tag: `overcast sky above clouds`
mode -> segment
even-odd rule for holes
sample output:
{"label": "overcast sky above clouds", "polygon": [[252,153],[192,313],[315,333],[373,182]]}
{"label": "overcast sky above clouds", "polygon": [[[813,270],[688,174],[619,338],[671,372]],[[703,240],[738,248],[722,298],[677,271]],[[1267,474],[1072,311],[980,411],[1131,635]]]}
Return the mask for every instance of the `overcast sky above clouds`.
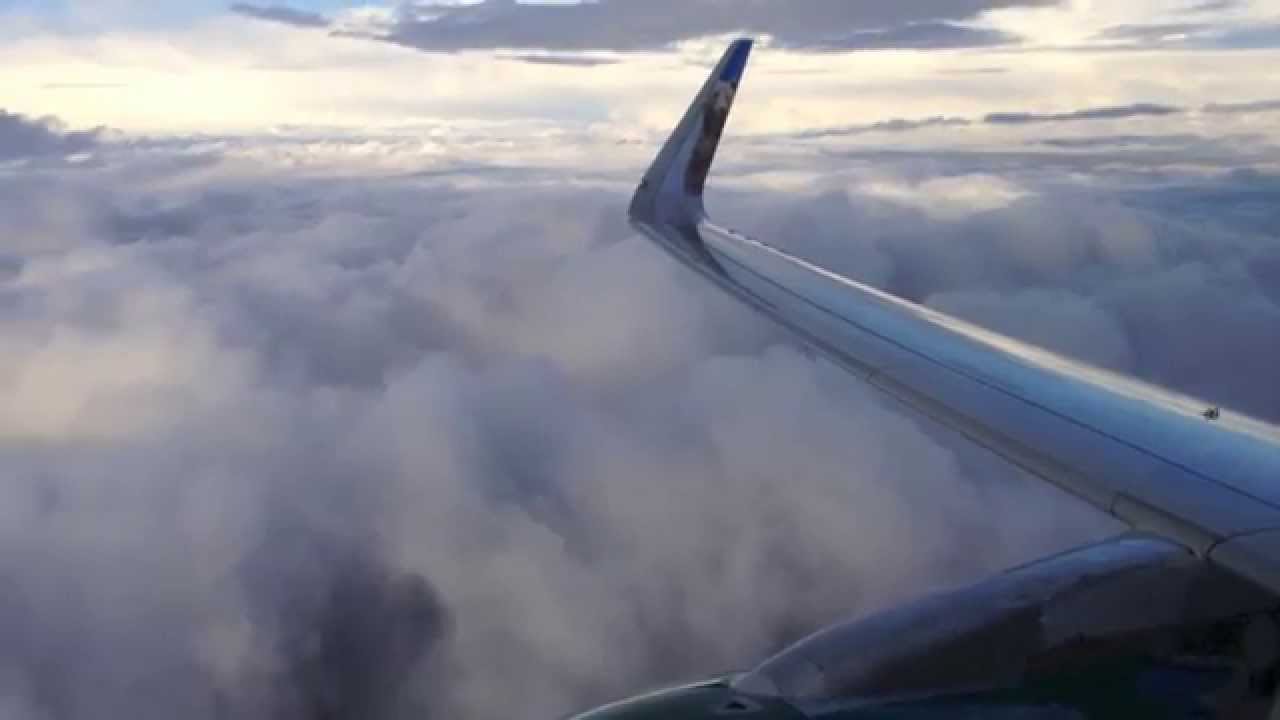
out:
{"label": "overcast sky above clouds", "polygon": [[54,114],[75,125],[152,133],[265,131],[282,124],[357,130],[429,122],[548,121],[558,126],[597,126],[616,133],[661,133],[718,52],[723,35],[747,31],[770,39],[748,89],[756,98],[738,113],[740,131],[798,131],[936,116],[985,116],[992,113],[1065,114],[1088,108],[1146,103],[1195,108],[1212,103],[1259,103],[1277,99],[1260,74],[1279,41],[1280,11],[1265,2],[1202,3],[1136,0],[1122,3],[1030,0],[851,2],[833,0],[666,3],[613,0],[591,4],[323,2],[151,3],[8,0],[0,6],[0,60],[8,70],[0,80],[7,110],[39,116]]}
{"label": "overcast sky above clouds", "polygon": [[324,2],[266,3],[0,0],[0,467],[0,718],[436,718],[553,717],[650,686],[742,667],[819,625],[1116,531],[1108,522],[878,398],[682,271],[627,228],[622,213],[635,180],[732,32],[764,34],[708,194],[713,214],[833,269],[1047,347],[1272,420],[1280,420],[1274,361],[1280,346],[1280,90],[1269,79],[1280,58],[1279,9],[1266,2],[1048,2],[606,1],[590,6]]}

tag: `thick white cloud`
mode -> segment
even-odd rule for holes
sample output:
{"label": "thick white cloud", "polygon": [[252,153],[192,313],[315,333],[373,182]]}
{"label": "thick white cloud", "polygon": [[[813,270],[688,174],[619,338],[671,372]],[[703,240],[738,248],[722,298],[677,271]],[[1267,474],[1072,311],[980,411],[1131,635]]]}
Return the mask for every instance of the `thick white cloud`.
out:
{"label": "thick white cloud", "polygon": [[[6,23],[0,93],[22,117],[1,128],[0,183],[0,465],[9,481],[0,487],[0,715],[19,717],[405,717],[554,716],[651,685],[742,666],[821,624],[1107,532],[1112,526],[934,428],[909,419],[682,271],[626,229],[621,214],[636,174],[721,49],[718,39],[689,40],[672,53],[561,58],[551,65],[485,52],[438,55],[225,14],[158,31],[103,20],[147,8],[133,0],[99,6],[75,35],[30,17]],[[756,61],[722,158],[709,206],[726,220],[853,276],[1064,352],[1275,420],[1280,394],[1273,380],[1280,306],[1277,119],[1256,74],[1276,53],[1205,50],[1085,52],[1109,27],[1160,22],[1218,22],[1200,10],[1075,2],[985,15],[984,27],[1030,38],[1019,52],[951,51],[814,55],[766,48]],[[1185,109],[1174,115],[1071,119],[1088,110],[1146,102]],[[344,27],[397,21],[381,5],[339,19]],[[1008,127],[980,122],[993,111],[1058,118]],[[37,118],[53,111],[80,127],[117,126],[125,133],[78,133]],[[1225,20],[1244,23],[1259,8],[1238,4]]]}
{"label": "thick white cloud", "polygon": [[[19,239],[0,252],[0,453],[9,482],[0,493],[0,570],[12,589],[0,596],[0,698],[17,717],[309,716],[321,707],[347,717],[491,717],[511,710],[551,717],[653,684],[742,666],[821,624],[1107,532],[1109,524],[931,427],[904,416],[829,366],[810,361],[772,328],[702,285],[627,230],[620,217],[642,149],[574,134],[574,153],[618,156],[594,166],[534,148],[479,166],[502,136],[475,131],[415,142],[398,135],[310,135],[107,143],[82,165],[32,165],[0,174],[0,234]],[[1220,148],[1182,164],[1137,150],[817,156],[785,140],[741,143],[723,166],[711,208],[728,220],[855,276],[1079,357],[1173,385],[1266,417],[1280,417],[1280,395],[1268,391],[1280,305],[1279,248],[1256,199],[1274,192],[1275,178],[1259,171],[1222,172],[1241,158]],[[790,172],[792,192],[763,190]]]}

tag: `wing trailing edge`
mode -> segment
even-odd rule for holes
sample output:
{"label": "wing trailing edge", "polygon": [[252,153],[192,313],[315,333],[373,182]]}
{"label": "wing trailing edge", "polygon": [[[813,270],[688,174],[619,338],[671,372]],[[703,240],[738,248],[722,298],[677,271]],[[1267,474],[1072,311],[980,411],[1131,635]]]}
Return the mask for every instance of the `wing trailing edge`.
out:
{"label": "wing trailing edge", "polygon": [[751,49],[750,39],[733,42],[641,181],[628,211],[633,226],[685,264],[749,306],[789,329],[803,342],[880,391],[1016,465],[1138,529],[1172,539],[1238,575],[1280,593],[1280,429],[1216,406],[1067,359],[861,284],[712,223],[703,207],[703,190]]}

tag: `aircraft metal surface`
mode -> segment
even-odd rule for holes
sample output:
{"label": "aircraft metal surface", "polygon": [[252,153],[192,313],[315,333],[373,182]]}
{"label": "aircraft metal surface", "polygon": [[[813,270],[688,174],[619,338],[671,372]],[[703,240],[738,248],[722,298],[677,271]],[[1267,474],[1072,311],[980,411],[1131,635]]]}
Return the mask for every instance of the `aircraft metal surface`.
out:
{"label": "aircraft metal surface", "polygon": [[1136,533],[1006,572],[977,585],[819,631],[748,672],[611,706],[582,718],[705,718],[739,716],[768,718],[1091,717],[1267,717],[1280,665],[1280,627],[1273,616],[1280,592],[1280,429],[1232,411],[1068,359],[858,283],[711,222],[702,203],[708,174],[742,82],[752,42],[734,41],[640,183],[628,211],[632,225],[689,268],[794,333],[797,338],[875,388],[1131,526]]}

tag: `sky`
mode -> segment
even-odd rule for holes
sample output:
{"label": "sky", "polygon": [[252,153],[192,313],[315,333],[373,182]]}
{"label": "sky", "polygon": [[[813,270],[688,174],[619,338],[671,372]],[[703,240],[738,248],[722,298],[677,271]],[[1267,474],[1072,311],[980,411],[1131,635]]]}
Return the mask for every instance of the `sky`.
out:
{"label": "sky", "polygon": [[626,226],[624,211],[634,184],[730,36],[760,37],[707,193],[716,219],[852,277],[1065,354],[1276,422],[1280,416],[1274,361],[1280,346],[1280,93],[1269,70],[1280,62],[1280,6],[1262,1],[834,0],[602,0],[596,3],[158,3],[135,0],[0,0],[0,463],[0,718],[20,720],[99,718],[554,718],[657,685],[744,668],[821,626],[1120,531],[1113,523],[870,392],[667,259]]}

